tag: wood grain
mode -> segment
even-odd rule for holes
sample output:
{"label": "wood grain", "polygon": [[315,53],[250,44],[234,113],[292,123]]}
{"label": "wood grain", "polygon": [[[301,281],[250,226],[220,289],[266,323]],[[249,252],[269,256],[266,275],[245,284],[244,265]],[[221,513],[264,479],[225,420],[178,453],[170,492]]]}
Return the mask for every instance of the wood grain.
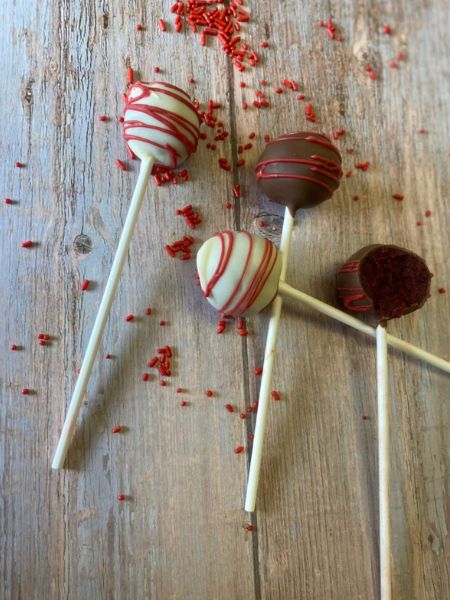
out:
{"label": "wood grain", "polygon": [[[435,275],[430,300],[419,313],[389,325],[391,332],[449,359],[450,294],[437,294],[438,287],[450,287],[449,246],[449,15],[446,1],[298,3],[292,0],[277,3],[251,2],[252,18],[243,35],[256,47],[263,38],[271,42],[259,67],[238,74],[214,42],[203,48],[191,33],[174,34],[168,4],[135,2],[27,3],[1,4],[3,76],[1,80],[0,194],[16,203],[2,206],[0,247],[2,281],[0,443],[0,597],[5,599],[96,598],[321,600],[376,599],[378,595],[378,539],[375,350],[372,341],[289,301],[284,305],[274,383],[283,398],[272,407],[253,534],[243,530],[243,502],[254,415],[245,421],[223,409],[228,402],[241,412],[257,398],[258,382],[253,369],[261,365],[269,312],[249,321],[250,336],[241,339],[232,325],[222,337],[216,334],[217,315],[201,299],[194,277],[194,262],[173,261],[162,248],[187,232],[175,210],[190,201],[202,214],[203,224],[195,234],[199,242],[222,228],[245,228],[278,240],[283,209],[269,204],[256,190],[253,168],[264,138],[307,126],[304,103],[293,92],[273,93],[283,78],[295,79],[320,118],[314,130],[347,130],[338,143],[344,154],[345,171],[353,171],[330,202],[298,215],[288,273],[290,284],[333,304],[335,267],[361,246],[375,241],[403,245],[423,254]],[[128,161],[117,120],[129,65],[147,79],[158,64],[162,78],[182,86],[203,102],[211,98],[223,104],[219,113],[230,135],[214,153],[202,145],[188,164],[190,183],[149,189],[101,352],[113,354],[113,360],[98,359],[65,472],[51,472],[49,466],[124,219],[139,167]],[[448,376],[391,350],[393,542],[394,598],[401,600],[441,600],[450,597],[449,554],[450,417]],[[175,375],[166,388],[140,379],[157,347],[166,343],[175,347]],[[242,111],[244,98],[250,105],[264,77],[271,109]],[[257,134],[243,168],[237,169],[237,145],[247,142],[251,130]],[[345,42],[332,42],[318,22],[332,16]],[[244,196],[227,210],[234,183],[240,183]],[[53,336],[49,347],[40,348],[35,337],[41,331]],[[217,168],[219,155],[233,162],[231,174]],[[388,66],[399,50],[406,54],[396,70]],[[170,32],[161,34],[156,21],[164,15]],[[129,172],[123,173],[114,164],[116,157],[128,162]],[[94,282],[88,293],[79,291],[84,277]],[[354,169],[354,162],[371,162],[367,172]],[[27,238],[38,242],[32,250],[19,247]],[[375,82],[367,76],[367,65],[380,75]],[[116,422],[124,426],[124,434],[110,433]],[[382,34],[384,23],[392,24],[393,35]],[[403,203],[391,199],[394,192],[406,195]],[[247,454],[235,455],[234,447],[243,444]],[[131,324],[123,320],[128,312],[138,316]],[[129,496],[123,504],[116,500],[118,492]],[[14,169],[15,160],[25,162],[26,168]]]}

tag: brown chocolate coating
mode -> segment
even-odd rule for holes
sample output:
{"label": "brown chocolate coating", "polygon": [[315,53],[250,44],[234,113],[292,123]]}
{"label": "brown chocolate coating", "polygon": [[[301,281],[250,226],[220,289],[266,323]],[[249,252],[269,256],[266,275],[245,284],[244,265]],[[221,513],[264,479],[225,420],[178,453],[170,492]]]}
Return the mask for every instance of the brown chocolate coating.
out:
{"label": "brown chocolate coating", "polygon": [[429,297],[430,284],[432,276],[424,260],[416,254],[399,246],[374,244],[363,248],[351,256],[339,271],[337,275],[337,290],[339,299],[348,310],[359,312],[374,311],[381,321],[400,317],[421,308]]}
{"label": "brown chocolate coating", "polygon": [[338,150],[327,136],[321,133],[305,132],[293,132],[279,137],[268,143],[260,158],[256,167],[256,177],[260,187],[270,200],[288,207],[293,216],[299,208],[309,208],[317,205],[330,198],[335,190],[339,187],[339,181],[342,175],[341,162],[341,156]]}

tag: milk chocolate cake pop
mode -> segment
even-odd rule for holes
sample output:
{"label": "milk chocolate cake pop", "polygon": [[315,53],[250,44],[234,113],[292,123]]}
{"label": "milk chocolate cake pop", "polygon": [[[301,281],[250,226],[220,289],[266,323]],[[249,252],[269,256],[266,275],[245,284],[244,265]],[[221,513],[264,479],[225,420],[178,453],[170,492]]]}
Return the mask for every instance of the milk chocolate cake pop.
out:
{"label": "milk chocolate cake pop", "polygon": [[294,132],[277,137],[267,144],[256,166],[256,178],[261,188],[270,200],[288,207],[293,217],[298,209],[313,207],[330,198],[339,185],[339,181],[342,175],[341,156],[339,151],[325,134],[309,132]]}
{"label": "milk chocolate cake pop", "polygon": [[403,316],[421,308],[429,297],[430,283],[432,275],[423,259],[416,254],[399,246],[374,244],[363,248],[351,256],[339,271],[337,275],[337,289],[339,298],[348,310],[360,312],[369,311],[374,311],[380,320],[386,320]]}
{"label": "milk chocolate cake pop", "polygon": [[197,256],[197,267],[202,291],[207,300],[219,311],[225,315],[234,316],[246,316],[258,313],[273,300],[277,292],[281,269],[281,255],[273,243],[266,239],[246,232],[225,231],[217,234],[206,241],[199,250]]}

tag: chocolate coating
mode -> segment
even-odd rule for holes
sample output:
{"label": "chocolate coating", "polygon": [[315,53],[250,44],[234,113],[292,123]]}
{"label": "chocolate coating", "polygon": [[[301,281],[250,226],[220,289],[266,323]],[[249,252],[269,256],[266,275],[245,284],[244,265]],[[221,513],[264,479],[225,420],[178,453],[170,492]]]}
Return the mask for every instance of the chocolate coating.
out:
{"label": "chocolate coating", "polygon": [[339,187],[339,181],[342,175],[341,165],[342,161],[340,153],[327,136],[321,133],[305,132],[293,132],[279,137],[268,143],[260,158],[256,167],[256,177],[260,187],[270,200],[288,207],[293,216],[298,209],[313,207],[330,198],[335,190]]}
{"label": "chocolate coating", "polygon": [[381,321],[400,317],[421,308],[429,297],[430,284],[432,276],[424,260],[416,254],[399,246],[374,244],[363,248],[351,256],[339,271],[337,275],[337,288],[338,296],[346,309],[359,312],[374,311]]}

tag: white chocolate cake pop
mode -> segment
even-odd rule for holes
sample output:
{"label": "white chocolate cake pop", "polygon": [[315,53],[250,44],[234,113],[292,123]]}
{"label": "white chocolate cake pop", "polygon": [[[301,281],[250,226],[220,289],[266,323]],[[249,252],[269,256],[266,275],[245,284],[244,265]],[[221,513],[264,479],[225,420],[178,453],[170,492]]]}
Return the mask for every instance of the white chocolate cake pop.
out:
{"label": "white chocolate cake pop", "polygon": [[175,86],[164,82],[138,82],[130,86],[125,96],[125,104],[123,128],[123,136],[132,155],[138,156],[141,160],[145,157],[152,156],[156,165],[175,168],[196,150],[198,141],[200,120],[198,114],[187,93]]}
{"label": "white chocolate cake pop", "polygon": [[225,231],[217,234],[206,241],[199,250],[197,256],[197,267],[201,288],[205,296],[212,306],[225,315],[234,316],[248,316],[260,312],[273,300],[277,293],[281,268],[281,255],[273,243],[266,239],[246,232]]}

